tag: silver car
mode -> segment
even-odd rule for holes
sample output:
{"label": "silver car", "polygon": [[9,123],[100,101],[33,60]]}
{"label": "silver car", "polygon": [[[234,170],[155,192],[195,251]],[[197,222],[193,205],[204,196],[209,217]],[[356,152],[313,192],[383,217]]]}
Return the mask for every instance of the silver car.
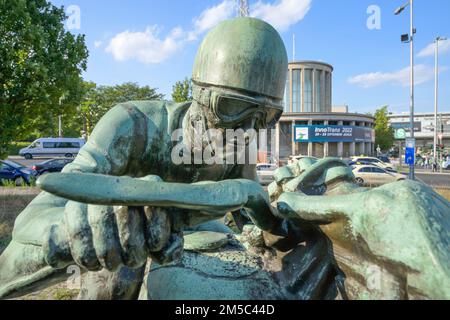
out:
{"label": "silver car", "polygon": [[274,180],[274,173],[278,166],[274,164],[267,164],[263,163],[265,164],[257,164],[257,173],[259,180],[262,185],[267,185],[273,182]]}
{"label": "silver car", "polygon": [[390,172],[386,170],[376,166],[372,165],[357,165],[353,167],[353,172],[355,176],[357,183],[362,186],[369,186],[369,187],[382,185],[398,181],[405,180],[406,178],[405,176],[399,173]]}

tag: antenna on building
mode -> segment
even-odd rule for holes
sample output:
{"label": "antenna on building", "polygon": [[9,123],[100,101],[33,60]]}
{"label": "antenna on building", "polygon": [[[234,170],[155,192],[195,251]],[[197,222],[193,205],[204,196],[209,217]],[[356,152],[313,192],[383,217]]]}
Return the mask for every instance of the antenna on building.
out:
{"label": "antenna on building", "polygon": [[296,47],[296,43],[295,34],[293,34],[293,48],[292,61],[295,62],[295,55],[296,53],[295,49]]}
{"label": "antenna on building", "polygon": [[238,17],[248,17],[249,15],[249,5],[248,0],[237,0],[238,13]]}

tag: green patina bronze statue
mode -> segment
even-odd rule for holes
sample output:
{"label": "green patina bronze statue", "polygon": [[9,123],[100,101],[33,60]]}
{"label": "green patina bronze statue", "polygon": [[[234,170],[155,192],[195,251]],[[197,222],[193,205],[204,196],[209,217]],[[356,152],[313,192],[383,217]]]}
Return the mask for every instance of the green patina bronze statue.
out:
{"label": "green patina bronze statue", "polygon": [[[279,169],[268,195],[259,184],[254,164],[219,160],[239,158],[255,138],[251,132],[271,126],[280,118],[288,66],[286,50],[278,33],[268,23],[252,18],[238,18],[221,23],[206,35],[197,55],[193,72],[193,102],[180,104],[158,101],[129,102],[116,106],[103,117],[73,163],[65,167],[63,173],[44,176],[37,182],[44,191],[17,217],[11,243],[0,257],[0,298],[16,297],[51,285],[67,278],[66,267],[76,264],[86,271],[80,294],[81,299],[322,299],[346,298],[344,269],[350,298],[450,298],[449,245],[450,204],[425,186],[414,182],[397,183],[369,191],[356,185],[351,171],[342,161],[335,159],[314,160],[304,159],[296,165]],[[245,130],[244,140],[223,138],[227,152],[215,154],[213,163],[198,162],[195,156],[199,150],[211,150],[212,138],[200,133],[210,130],[221,133],[228,129]],[[229,212],[242,232],[236,233],[218,220]],[[379,268],[380,279],[371,282],[374,267]]]}

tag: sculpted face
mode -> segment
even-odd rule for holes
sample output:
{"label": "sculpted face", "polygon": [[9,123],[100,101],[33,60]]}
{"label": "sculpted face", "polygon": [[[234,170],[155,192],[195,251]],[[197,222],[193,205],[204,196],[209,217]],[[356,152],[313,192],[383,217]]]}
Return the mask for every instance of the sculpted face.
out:
{"label": "sculpted face", "polygon": [[[205,123],[203,127],[213,132],[222,134],[225,144],[242,145],[248,146],[255,138],[259,130],[273,126],[280,118],[282,111],[270,105],[271,101],[264,97],[249,94],[240,90],[224,89],[211,87],[209,88],[201,88],[194,84],[194,92],[202,92],[198,95],[194,94],[193,110],[197,110],[195,119],[205,119]],[[242,133],[245,138],[242,139]],[[230,136],[233,132],[233,137]]]}

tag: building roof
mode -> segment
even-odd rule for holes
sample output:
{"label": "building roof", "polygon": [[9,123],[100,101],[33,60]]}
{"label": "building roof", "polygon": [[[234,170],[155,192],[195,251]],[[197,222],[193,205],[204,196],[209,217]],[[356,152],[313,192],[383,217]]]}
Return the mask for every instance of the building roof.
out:
{"label": "building roof", "polygon": [[327,113],[310,113],[302,112],[300,113],[283,113],[281,120],[296,120],[303,121],[307,119],[314,121],[322,121],[326,120],[331,121],[350,121],[365,122],[374,123],[374,117],[369,115],[364,114],[352,113],[339,113],[335,112]]}
{"label": "building roof", "polygon": [[334,70],[333,66],[327,63],[319,61],[309,60],[297,60],[295,61],[289,62],[289,66],[294,65],[301,64],[299,65],[306,64],[315,64],[324,66],[330,68],[332,72]]}

